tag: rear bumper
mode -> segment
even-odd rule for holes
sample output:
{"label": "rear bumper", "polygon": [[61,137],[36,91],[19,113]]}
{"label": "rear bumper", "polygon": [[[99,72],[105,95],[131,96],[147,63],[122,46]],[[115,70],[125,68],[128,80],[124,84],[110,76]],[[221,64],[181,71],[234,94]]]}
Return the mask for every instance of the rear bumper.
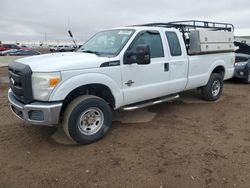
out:
{"label": "rear bumper", "polygon": [[246,66],[238,66],[236,67],[235,68],[234,77],[243,79],[248,77],[249,71],[250,71],[248,67]]}
{"label": "rear bumper", "polygon": [[29,124],[41,125],[52,126],[57,125],[59,121],[60,113],[62,105],[62,103],[61,102],[51,103],[44,103],[36,102],[29,104],[26,105],[16,100],[11,90],[11,88],[8,92],[8,100],[9,100],[12,111],[16,116],[24,121]]}

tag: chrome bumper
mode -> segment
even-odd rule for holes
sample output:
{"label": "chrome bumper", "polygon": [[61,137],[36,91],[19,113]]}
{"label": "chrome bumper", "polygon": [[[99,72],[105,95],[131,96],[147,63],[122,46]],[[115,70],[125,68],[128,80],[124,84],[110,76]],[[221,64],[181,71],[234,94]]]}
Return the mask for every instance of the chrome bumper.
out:
{"label": "chrome bumper", "polygon": [[59,121],[60,113],[62,105],[62,103],[44,103],[36,102],[29,104],[26,105],[16,100],[11,90],[11,88],[8,92],[8,99],[10,103],[10,106],[12,111],[16,116],[24,121],[29,124],[41,125],[52,126],[57,125]]}

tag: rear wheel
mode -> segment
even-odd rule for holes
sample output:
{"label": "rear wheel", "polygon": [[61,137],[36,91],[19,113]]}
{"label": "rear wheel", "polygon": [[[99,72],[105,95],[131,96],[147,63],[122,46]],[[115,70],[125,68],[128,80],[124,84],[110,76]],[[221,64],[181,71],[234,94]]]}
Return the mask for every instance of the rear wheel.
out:
{"label": "rear wheel", "polygon": [[85,96],[81,96],[72,101],[68,106],[65,111],[63,117],[62,125],[65,132],[67,136],[76,142],[80,144],[89,144],[94,142],[102,138],[107,132],[110,129],[112,121],[112,112],[111,108],[108,103],[104,100],[98,97],[94,96],[87,95]]}
{"label": "rear wheel", "polygon": [[211,101],[215,101],[219,99],[222,93],[223,89],[223,76],[221,74],[217,73],[213,73],[210,78],[206,86],[202,87],[201,90],[202,97],[204,100]]}

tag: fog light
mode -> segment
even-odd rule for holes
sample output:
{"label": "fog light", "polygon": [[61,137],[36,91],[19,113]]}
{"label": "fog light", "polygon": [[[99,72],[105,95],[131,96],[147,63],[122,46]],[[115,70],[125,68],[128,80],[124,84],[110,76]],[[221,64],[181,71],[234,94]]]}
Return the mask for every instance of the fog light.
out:
{"label": "fog light", "polygon": [[245,72],[240,72],[240,76],[241,74],[243,77],[244,73]]}
{"label": "fog light", "polygon": [[37,110],[33,110],[28,112],[29,118],[30,120],[39,121],[43,121],[44,119],[44,113],[41,111]]}

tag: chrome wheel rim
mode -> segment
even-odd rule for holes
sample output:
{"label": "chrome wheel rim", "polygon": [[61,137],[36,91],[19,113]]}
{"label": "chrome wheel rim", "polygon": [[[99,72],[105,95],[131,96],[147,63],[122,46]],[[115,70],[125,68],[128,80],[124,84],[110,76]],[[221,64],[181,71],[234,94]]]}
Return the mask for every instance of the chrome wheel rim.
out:
{"label": "chrome wheel rim", "polygon": [[221,87],[220,82],[219,80],[215,80],[212,85],[212,94],[214,97],[218,95],[220,91]]}
{"label": "chrome wheel rim", "polygon": [[102,111],[98,108],[93,107],[85,110],[81,115],[78,123],[78,127],[81,133],[85,134],[86,135],[92,135],[96,133],[100,130],[103,125],[104,121],[104,116]]}

